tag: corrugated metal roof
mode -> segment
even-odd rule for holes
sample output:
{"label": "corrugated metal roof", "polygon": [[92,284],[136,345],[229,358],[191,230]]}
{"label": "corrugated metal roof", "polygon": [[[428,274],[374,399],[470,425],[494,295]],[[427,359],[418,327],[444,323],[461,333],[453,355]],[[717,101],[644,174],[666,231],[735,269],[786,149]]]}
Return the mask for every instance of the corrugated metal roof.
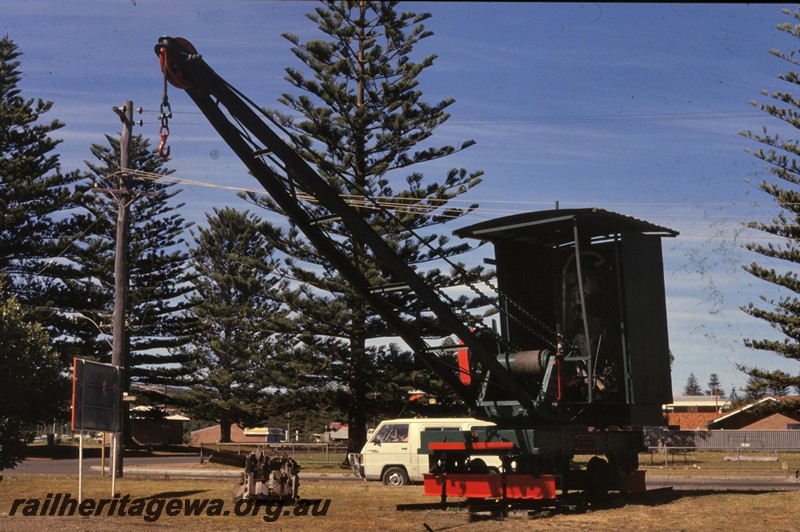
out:
{"label": "corrugated metal roof", "polygon": [[515,239],[558,240],[568,241],[573,238],[573,227],[577,222],[582,235],[594,237],[610,236],[623,232],[633,232],[664,237],[674,237],[678,235],[677,231],[629,216],[597,208],[584,208],[582,209],[564,209],[535,211],[503,217],[479,223],[456,230],[454,234],[463,238],[475,238],[483,240]]}

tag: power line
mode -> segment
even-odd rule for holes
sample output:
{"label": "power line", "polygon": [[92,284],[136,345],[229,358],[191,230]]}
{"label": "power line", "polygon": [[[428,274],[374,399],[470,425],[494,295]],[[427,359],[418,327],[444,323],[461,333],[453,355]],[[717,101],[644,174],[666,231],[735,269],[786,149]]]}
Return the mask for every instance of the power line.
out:
{"label": "power line", "polygon": [[[558,204],[580,207],[614,206],[619,207],[750,207],[776,206],[774,202],[739,202],[735,201],[725,202],[699,202],[695,203],[667,202],[622,202],[608,201],[598,202],[564,201],[559,200]],[[450,198],[452,199],[421,198],[398,196],[389,197],[385,196],[376,196],[372,198],[379,201],[410,205],[418,204],[422,201],[433,203],[447,204],[457,202],[472,204],[476,203],[485,204],[532,206],[553,206],[555,201],[530,201]],[[212,183],[139,170],[128,170],[142,179],[172,182],[178,184],[256,193],[267,195],[262,188],[254,188]],[[365,196],[359,195],[340,194],[341,198],[362,198]],[[800,205],[800,203],[789,203],[786,205]]]}
{"label": "power line", "polygon": [[[756,110],[745,110],[741,111],[714,111],[651,113],[621,113],[601,115],[567,115],[559,116],[543,115],[521,116],[480,116],[472,117],[464,116],[452,117],[448,119],[447,123],[469,124],[474,123],[484,124],[491,123],[506,124],[510,123],[555,124],[617,122],[662,122],[708,120],[714,120],[732,118],[762,117],[763,113]],[[203,116],[199,111],[173,111],[174,115]],[[144,109],[145,113],[158,114],[156,110]],[[303,119],[299,115],[294,118]]]}
{"label": "power line", "polygon": [[[478,203],[480,207],[466,214],[460,213],[448,214],[445,210],[435,215],[444,218],[482,221],[502,215],[512,215],[529,211],[525,208],[516,209],[483,207],[484,204],[531,206],[552,206],[554,202],[524,202],[504,200],[470,200],[455,198],[450,200],[426,199],[422,202],[417,198],[395,197],[377,197],[370,199],[357,195],[340,195],[352,206],[371,210],[390,209],[397,213],[412,214],[432,214],[437,210],[451,202],[472,205]],[[762,219],[774,219],[772,214],[759,216],[726,214],[721,216],[685,213],[661,213],[648,211],[647,215],[650,220],[669,225],[680,225],[687,224],[721,230],[713,233],[683,233],[682,236],[688,238],[725,239],[739,238],[749,240],[762,240],[785,241],[788,239],[774,235],[767,235],[755,228],[748,227],[745,223]],[[737,202],[677,203],[637,202],[611,202],[607,203],[559,202],[563,205],[602,207],[613,206],[644,207],[745,207],[774,206],[774,203],[751,202],[744,204]],[[251,193],[259,195],[266,195],[263,189],[217,184],[138,170],[127,170],[141,179],[166,182],[182,185]],[[313,197],[301,193],[297,196],[304,201],[315,202]],[[736,235],[721,232],[727,229],[738,230]],[[741,223],[733,222],[726,222],[722,220],[734,220],[744,218]]]}
{"label": "power line", "polygon": [[[513,205],[538,207],[555,205],[553,201],[524,201],[452,198],[448,199],[406,197],[401,196],[387,197],[382,195],[371,198],[384,206],[403,208],[414,208],[433,210],[452,203],[473,204],[481,204],[480,210],[484,212],[512,213],[517,212],[526,212],[526,209],[508,209],[483,207],[483,205]],[[735,207],[741,208],[774,207],[774,202],[710,202],[688,203],[654,202],[570,202],[559,201],[559,204],[578,207],[665,207],[710,208]],[[129,170],[140,178],[155,181],[169,182],[177,184],[267,195],[263,189],[211,183],[138,170]],[[687,218],[691,219],[698,218],[708,219],[713,218],[718,220],[738,218],[740,215],[729,214],[717,216],[706,213],[699,214],[685,213],[660,213],[649,211],[648,217],[675,219]],[[359,195],[341,194],[340,196],[355,203],[364,202],[364,196]],[[314,200],[309,196],[300,194],[301,199]],[[766,214],[759,217],[774,218],[775,214]],[[748,220],[754,216],[747,216]],[[800,205],[791,203],[789,205]]]}

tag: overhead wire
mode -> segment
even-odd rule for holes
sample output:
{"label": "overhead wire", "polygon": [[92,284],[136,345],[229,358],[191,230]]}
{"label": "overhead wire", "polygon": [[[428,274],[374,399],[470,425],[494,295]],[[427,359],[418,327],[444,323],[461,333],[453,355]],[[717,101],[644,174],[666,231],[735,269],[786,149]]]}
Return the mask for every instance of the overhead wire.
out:
{"label": "overhead wire", "polygon": [[[419,235],[416,229],[397,217],[397,209],[387,209],[365,191],[349,200],[361,203],[367,208],[370,204],[393,218],[403,227],[404,231],[420,242],[421,245],[431,250],[440,259],[445,261],[453,270],[461,273],[464,284],[480,296],[485,296],[469,279],[469,274],[461,265],[454,262],[439,248],[434,248],[429,240]],[[278,176],[285,181],[285,185],[296,197],[301,198],[295,189],[296,185],[293,178],[283,165],[283,160],[276,160],[268,146],[261,146],[251,138],[249,130],[241,124],[236,117],[231,117],[239,124],[238,133],[244,141],[250,143],[256,153],[273,161],[281,170],[283,174]],[[227,82],[226,87],[248,104],[253,111],[261,115],[296,144],[301,143],[293,132],[288,130],[268,113],[243,93]],[[451,306],[456,313],[458,308],[453,299],[440,288],[434,287],[440,298]],[[462,317],[467,323],[474,322],[477,327],[481,325],[475,321],[475,317],[464,312]],[[344,176],[339,177],[352,188],[357,190],[361,187]],[[531,317],[536,324],[541,323],[537,318]],[[442,205],[433,205],[432,210],[438,209]],[[504,311],[498,305],[493,303],[497,310]],[[406,210],[410,207],[405,204],[401,207]],[[306,192],[305,197],[313,196],[313,194]],[[311,199],[308,203],[316,203],[316,199]],[[452,217],[459,217],[464,213],[460,213]],[[521,308],[518,304],[513,306]]]}
{"label": "overhead wire", "polygon": [[[719,229],[734,228],[743,231],[759,231],[749,227],[745,223],[761,220],[771,221],[776,215],[766,214],[757,216],[728,214],[717,216],[706,213],[661,213],[648,210],[647,215],[650,221],[666,224],[688,224]],[[370,202],[360,195],[342,194],[341,196],[350,206],[373,210],[390,209],[401,214],[431,214],[450,202],[433,198],[422,203],[416,198],[376,196]],[[470,200],[454,198],[452,203],[471,204],[479,204],[478,208],[466,215],[450,214],[444,211],[436,215],[446,219],[485,220],[501,215],[509,215],[527,212],[526,207],[540,207],[554,204],[554,202],[538,202],[528,201],[518,202],[506,200]],[[661,203],[653,202],[599,202],[595,203],[575,202],[559,202],[559,205],[605,207],[611,206],[664,207],[683,207],[691,209],[709,207],[758,207],[769,206],[774,207],[775,203],[757,202],[743,204],[739,202],[676,203],[670,202]],[[139,170],[125,170],[130,174],[135,175],[141,179],[165,182],[181,185],[266,195],[264,189],[239,186],[218,184]],[[681,236],[700,238],[719,238],[728,236],[715,233],[685,233]],[[298,191],[298,198],[312,203],[316,201],[312,196]],[[519,209],[485,207],[486,204],[493,205],[520,205]],[[764,239],[786,240],[782,237],[762,235]],[[741,223],[725,221],[742,219]]]}
{"label": "overhead wire", "polygon": [[[596,202],[558,201],[559,205],[580,206],[593,206],[668,207],[752,207],[775,206],[775,202],[708,202],[686,203],[664,202],[610,202],[606,201]],[[164,181],[193,186],[266,194],[263,189],[212,183],[139,170],[124,170],[143,179]],[[553,206],[555,201],[526,201],[454,198],[450,199],[424,198],[424,201],[443,205],[451,203],[469,203],[532,206]],[[384,204],[396,204],[400,206],[420,206],[419,198],[399,196],[373,196],[372,198]],[[346,194],[340,194],[341,198],[354,200],[363,199],[364,195]],[[688,216],[684,214],[666,214],[650,213],[656,215],[673,217]],[[496,209],[505,212],[513,212],[517,209]],[[310,199],[310,195],[304,195],[304,199]],[[790,203],[787,205],[800,205],[800,203]],[[436,204],[429,208],[439,208]],[[707,216],[702,214],[690,216]]]}
{"label": "overhead wire", "polygon": [[[479,208],[465,214],[461,213],[450,215],[445,211],[435,214],[442,218],[484,220],[495,216],[526,212],[525,207],[551,205],[555,202],[523,202],[508,200],[470,200],[458,198],[448,198],[378,197],[366,199],[366,195],[341,195],[351,206],[368,209],[389,209],[398,214],[432,214],[442,206],[462,203],[479,204]],[[709,111],[678,113],[620,113],[604,115],[501,117],[451,118],[455,122],[492,122],[565,123],[609,121],[637,121],[703,120],[747,116],[761,116],[758,110],[742,111]],[[745,231],[749,229],[744,223],[725,224],[723,220],[745,218],[747,222],[774,218],[770,215],[757,216],[747,215],[735,215],[710,217],[708,213],[696,214],[684,213],[677,215],[647,211],[648,219],[664,220],[665,224],[679,224],[688,223],[712,227],[716,229],[735,228]],[[606,202],[602,203],[572,202],[559,202],[565,205],[598,207],[612,206],[641,208],[656,206],[662,207],[671,206],[686,208],[723,208],[727,207],[754,208],[765,205],[774,206],[774,203],[706,202],[693,204],[653,202]],[[227,86],[259,113],[265,117],[286,136],[293,137],[293,133],[287,129],[235,87],[229,84]],[[182,180],[183,184],[194,186],[205,186],[248,193],[263,194],[263,190],[201,183]],[[689,237],[720,238],[719,234],[683,234]],[[246,141],[253,145],[257,145],[246,132],[246,128],[239,129]],[[201,111],[178,111],[179,114],[202,116]],[[309,196],[298,192],[298,199],[305,201],[315,201]],[[491,205],[517,205],[516,209],[486,206]],[[283,166],[279,160],[271,158],[279,166]],[[759,235],[763,238],[783,238]],[[703,221],[698,223],[697,218]]]}
{"label": "overhead wire", "polygon": [[[677,113],[620,113],[600,115],[575,115],[557,116],[543,115],[521,116],[454,116],[449,118],[447,122],[463,124],[478,123],[482,124],[491,123],[538,123],[543,124],[566,123],[628,122],[644,122],[705,120],[764,116],[762,112],[757,110],[744,110],[742,111],[704,111]],[[198,111],[173,111],[173,115],[204,116]],[[158,110],[143,109],[144,113],[159,114]],[[202,125],[206,122],[199,122],[192,125]]]}

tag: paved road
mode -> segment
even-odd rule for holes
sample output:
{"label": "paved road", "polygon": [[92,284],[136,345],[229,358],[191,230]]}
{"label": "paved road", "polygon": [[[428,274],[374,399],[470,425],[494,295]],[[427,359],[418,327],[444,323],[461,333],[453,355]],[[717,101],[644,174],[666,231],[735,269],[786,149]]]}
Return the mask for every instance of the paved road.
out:
{"label": "paved road", "polygon": [[[25,461],[12,470],[4,471],[7,475],[20,474],[44,475],[48,474],[69,475],[73,474],[78,475],[78,459],[62,459],[58,460],[40,459],[32,459]],[[170,469],[176,468],[181,469],[196,466],[199,462],[199,456],[187,455],[183,456],[160,456],[138,457],[125,457],[124,462],[125,466]],[[84,475],[100,475],[101,458],[85,458],[83,461]],[[106,456],[106,467],[110,465],[110,459]]]}
{"label": "paved road", "polygon": [[[241,470],[233,468],[198,468],[199,455],[173,456],[126,457],[124,463],[126,476],[149,476],[179,478],[225,478],[236,479],[240,478]],[[78,475],[78,459],[50,460],[46,459],[25,460],[13,470],[4,471],[5,475]],[[325,480],[362,481],[353,474],[348,472],[336,473],[314,473],[304,472],[300,474],[303,481]],[[83,474],[97,476],[101,475],[101,458],[85,458],[83,462]],[[110,467],[110,462],[107,458],[106,467]]]}
{"label": "paved road", "polygon": [[[779,490],[787,490],[800,491],[800,480],[793,475],[781,476],[754,476],[748,477],[669,475],[650,474],[647,478],[647,486],[651,489],[670,487],[678,491],[701,490],[733,490],[737,491],[760,490],[770,491]],[[125,457],[125,475],[141,475],[176,478],[239,478],[240,470],[233,469],[198,468],[199,456],[193,455],[173,456]],[[53,460],[35,459],[23,462],[14,469],[5,471],[5,475],[78,475],[78,459]],[[349,472],[318,474],[303,472],[300,477],[305,481],[324,480],[349,481],[361,481]],[[100,458],[89,458],[84,460],[84,475],[100,475]]]}
{"label": "paved road", "polygon": [[800,480],[793,476],[771,476],[731,477],[675,476],[664,476],[648,475],[647,480],[647,488],[652,489],[667,487],[671,487],[675,490],[680,491],[712,490],[717,491],[723,490],[742,491],[800,491]]}

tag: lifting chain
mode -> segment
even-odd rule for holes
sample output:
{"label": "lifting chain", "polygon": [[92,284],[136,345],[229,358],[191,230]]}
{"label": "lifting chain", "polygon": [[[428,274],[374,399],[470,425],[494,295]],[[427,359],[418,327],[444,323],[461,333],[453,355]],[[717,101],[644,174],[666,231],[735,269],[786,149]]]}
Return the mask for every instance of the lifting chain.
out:
{"label": "lifting chain", "polygon": [[167,71],[163,66],[167,62],[166,53],[166,48],[162,48],[159,55],[164,73],[163,92],[162,102],[160,106],[160,113],[159,118],[161,122],[159,133],[161,141],[157,150],[162,159],[167,159],[170,155],[170,147],[165,145],[169,134],[169,119],[172,118],[171,106],[168,100],[167,85]]}

